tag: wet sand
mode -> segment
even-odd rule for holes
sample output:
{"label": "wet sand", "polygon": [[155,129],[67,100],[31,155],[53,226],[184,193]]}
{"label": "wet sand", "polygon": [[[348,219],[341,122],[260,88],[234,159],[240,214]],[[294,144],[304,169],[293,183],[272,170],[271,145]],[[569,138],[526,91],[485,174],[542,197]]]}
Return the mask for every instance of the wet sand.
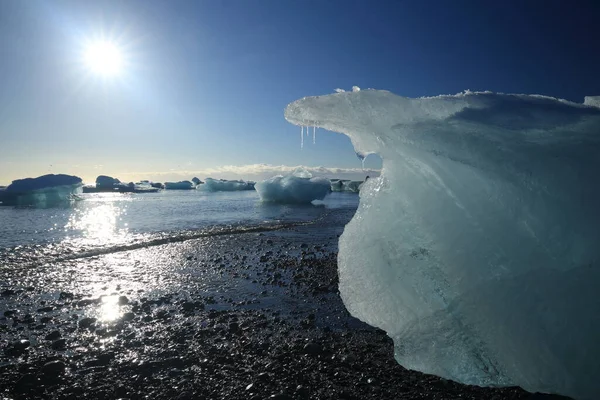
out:
{"label": "wet sand", "polygon": [[324,222],[322,226],[307,226],[271,232],[216,236],[29,267],[0,268],[0,396],[9,399],[401,399],[537,399],[554,397],[528,394],[520,388],[491,389],[464,385],[401,368],[393,359],[393,344],[386,334],[351,317],[344,308],[337,290],[336,245],[343,224]]}

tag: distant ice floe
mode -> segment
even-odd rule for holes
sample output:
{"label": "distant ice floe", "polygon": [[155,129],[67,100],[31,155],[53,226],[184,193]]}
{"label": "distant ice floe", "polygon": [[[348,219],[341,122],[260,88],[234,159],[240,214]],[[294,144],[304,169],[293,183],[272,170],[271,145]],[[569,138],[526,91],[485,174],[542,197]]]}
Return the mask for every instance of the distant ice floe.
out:
{"label": "distant ice floe", "polygon": [[83,193],[152,193],[157,191],[162,188],[162,184],[155,184],[149,181],[143,181],[136,183],[131,182],[127,183],[121,182],[119,179],[104,175],[101,175],[96,178],[95,185],[87,185],[83,187]]}
{"label": "distant ice floe", "polygon": [[196,185],[189,181],[181,181],[177,182],[165,182],[164,185],[166,190],[192,190],[196,188]]}
{"label": "distant ice floe", "polygon": [[200,190],[209,192],[228,191],[234,191],[255,190],[255,182],[251,181],[235,180],[228,180],[220,179],[206,178],[204,183],[197,186],[197,189]]}
{"label": "distant ice floe", "polygon": [[345,192],[358,193],[364,181],[355,181],[347,180],[331,179],[331,191],[336,192]]}
{"label": "distant ice floe", "polygon": [[600,166],[600,96],[586,97],[585,105],[544,96],[500,94],[468,91],[452,96],[408,98],[377,90],[363,90],[299,99],[286,107],[285,118],[298,126],[316,126],[349,136],[358,155],[379,154],[384,166],[380,177],[369,179],[360,190],[360,207],[340,238],[338,262],[341,295],[348,310],[360,319],[385,330],[395,342],[395,357],[402,366],[469,384],[501,386],[518,385],[530,391],[557,393],[581,399],[600,399],[600,295],[600,186],[597,181]]}
{"label": "distant ice floe", "polygon": [[297,204],[310,203],[315,200],[322,200],[331,190],[330,180],[324,178],[314,177],[306,170],[302,168],[298,168],[294,173],[284,176],[280,175],[256,183],[255,187],[262,201],[269,202]]}
{"label": "distant ice floe", "polygon": [[81,178],[75,176],[60,174],[50,174],[34,178],[26,178],[13,181],[11,185],[0,191],[0,204],[5,205],[28,206],[50,206],[57,205],[74,200],[76,195],[81,193],[82,182]]}

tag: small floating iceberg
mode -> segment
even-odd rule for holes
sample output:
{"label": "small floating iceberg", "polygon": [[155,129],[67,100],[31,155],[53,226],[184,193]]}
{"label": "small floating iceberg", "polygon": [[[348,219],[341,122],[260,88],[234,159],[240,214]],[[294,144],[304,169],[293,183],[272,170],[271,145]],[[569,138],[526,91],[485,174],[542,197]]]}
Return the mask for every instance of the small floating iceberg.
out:
{"label": "small floating iceberg", "polygon": [[13,181],[11,185],[0,191],[0,204],[5,205],[28,206],[49,206],[61,204],[76,199],[75,195],[81,193],[82,181],[79,177],[61,174],[50,174],[34,178],[26,178]]}
{"label": "small floating iceberg", "polygon": [[101,175],[96,178],[96,185],[83,186],[83,193],[107,193],[105,192],[114,193],[153,193],[158,191],[161,187],[155,185],[148,181],[143,181],[136,183],[131,182],[127,183],[122,182],[117,178],[110,177],[110,176]]}
{"label": "small floating iceberg", "polygon": [[347,192],[358,193],[364,181],[355,181],[345,180],[331,179],[331,191],[336,192]]}
{"label": "small floating iceberg", "polygon": [[255,188],[259,195],[262,201],[269,202],[299,204],[305,203],[310,203],[315,200],[322,200],[331,190],[330,180],[324,178],[314,177],[304,169],[298,168],[292,174],[283,176],[279,175],[256,183]]}
{"label": "small floating iceberg", "polygon": [[165,182],[164,186],[166,190],[191,190],[196,188],[196,185],[189,181],[181,181],[177,182]]}
{"label": "small floating iceberg", "polygon": [[197,189],[204,191],[212,192],[223,191],[232,191],[255,190],[255,182],[250,181],[236,180],[226,180],[220,179],[206,178],[205,183],[197,186]]}

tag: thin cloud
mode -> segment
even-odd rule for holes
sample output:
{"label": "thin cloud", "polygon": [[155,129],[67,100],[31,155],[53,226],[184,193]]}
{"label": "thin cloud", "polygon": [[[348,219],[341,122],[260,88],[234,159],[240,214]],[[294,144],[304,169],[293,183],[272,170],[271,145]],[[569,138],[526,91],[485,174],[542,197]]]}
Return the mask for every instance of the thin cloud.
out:
{"label": "thin cloud", "polygon": [[357,168],[327,167],[319,166],[314,167],[308,166],[296,166],[264,164],[251,164],[239,166],[233,165],[228,165],[211,168],[192,170],[178,170],[147,172],[139,172],[123,173],[121,176],[127,180],[148,179],[159,181],[163,180],[180,179],[190,179],[195,176],[202,178],[208,177],[230,179],[262,179],[276,175],[284,174],[288,174],[299,168],[303,168],[307,170],[315,176],[319,176],[331,178],[349,178],[364,179],[365,175],[373,176],[377,176],[382,172],[378,169],[365,168],[367,169]]}

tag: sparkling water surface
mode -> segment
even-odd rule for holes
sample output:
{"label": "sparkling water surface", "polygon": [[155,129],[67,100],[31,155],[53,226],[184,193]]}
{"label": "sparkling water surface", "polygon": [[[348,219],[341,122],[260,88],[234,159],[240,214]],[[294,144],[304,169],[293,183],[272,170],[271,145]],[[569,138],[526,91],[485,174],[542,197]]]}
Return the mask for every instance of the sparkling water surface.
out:
{"label": "sparkling water surface", "polygon": [[59,207],[48,208],[18,207],[5,206],[0,208],[0,260],[5,264],[18,261],[36,259],[40,256],[56,257],[77,252],[147,243],[165,238],[178,238],[201,233],[222,232],[261,227],[266,229],[283,224],[305,223],[319,219],[334,209],[355,209],[358,204],[358,195],[350,193],[331,193],[319,204],[299,205],[272,204],[261,202],[256,191],[219,192],[209,193],[197,191],[162,191],[157,193],[133,194],[100,193],[82,195],[82,199]]}

